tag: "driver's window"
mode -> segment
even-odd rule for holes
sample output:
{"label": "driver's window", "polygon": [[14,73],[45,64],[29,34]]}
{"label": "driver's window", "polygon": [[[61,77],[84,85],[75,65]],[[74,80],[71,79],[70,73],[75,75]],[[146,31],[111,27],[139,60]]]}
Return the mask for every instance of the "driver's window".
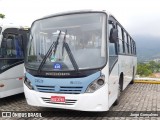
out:
{"label": "driver's window", "polygon": [[[109,56],[117,55],[116,54],[116,50],[115,43],[111,43],[109,40]],[[113,22],[111,21],[109,21],[109,36],[110,34],[111,29],[115,27]]]}

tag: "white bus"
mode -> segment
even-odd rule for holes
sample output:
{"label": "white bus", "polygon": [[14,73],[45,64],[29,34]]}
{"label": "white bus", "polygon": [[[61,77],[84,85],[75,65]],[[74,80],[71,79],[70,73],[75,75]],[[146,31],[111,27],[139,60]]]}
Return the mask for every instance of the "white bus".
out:
{"label": "white bus", "polygon": [[111,107],[113,103],[118,104],[120,93],[126,88],[129,83],[132,83],[136,72],[136,65],[137,61],[136,52],[136,45],[133,39],[118,21],[110,14],[104,11],[76,11],[72,12],[57,14],[45,17],[34,21],[31,28],[27,49],[27,56],[25,59],[26,76],[24,82],[24,92],[28,104],[34,106],[51,107],[55,108],[70,109],[84,111],[107,111]]}
{"label": "white bus", "polygon": [[1,25],[0,28],[0,98],[4,98],[5,97],[23,92],[23,87],[24,69],[24,45],[26,44],[27,40],[27,36],[28,30],[23,29],[18,26],[10,25]]}

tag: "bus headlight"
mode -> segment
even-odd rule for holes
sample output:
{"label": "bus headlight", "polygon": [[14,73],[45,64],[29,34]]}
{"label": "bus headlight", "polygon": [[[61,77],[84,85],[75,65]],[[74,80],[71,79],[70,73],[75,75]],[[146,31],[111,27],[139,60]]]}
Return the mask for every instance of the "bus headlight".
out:
{"label": "bus headlight", "polygon": [[98,79],[97,82],[97,84],[101,86],[102,85],[104,84],[104,79]]}
{"label": "bus headlight", "polygon": [[30,80],[26,78],[25,78],[24,82],[27,87],[31,90],[33,90],[34,89],[32,85]]}
{"label": "bus headlight", "polygon": [[88,87],[86,91],[86,93],[93,93],[94,92],[105,84],[105,76],[103,75],[101,75],[101,77],[91,83]]}

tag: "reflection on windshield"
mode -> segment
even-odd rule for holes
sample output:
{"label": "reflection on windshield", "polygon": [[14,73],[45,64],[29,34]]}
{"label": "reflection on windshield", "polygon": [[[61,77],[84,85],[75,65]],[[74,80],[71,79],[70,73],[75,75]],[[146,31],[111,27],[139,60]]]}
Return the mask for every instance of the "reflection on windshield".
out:
{"label": "reflection on windshield", "polygon": [[[59,32],[59,35],[57,36],[57,39],[56,42],[54,42],[51,45],[49,49],[45,55],[42,61],[40,64],[38,70],[40,72],[41,69],[41,70],[46,61],[48,56],[49,57],[49,55],[51,54],[52,50],[53,49],[53,55],[51,55],[51,62],[53,62],[55,60],[55,54],[57,49],[57,47],[59,43],[59,39],[61,34],[61,31]],[[54,49],[53,48],[54,48]]]}
{"label": "reflection on windshield", "polygon": [[[103,43],[105,43],[103,37],[104,39],[105,34],[103,34],[105,29],[105,15],[101,13],[89,13],[85,14],[81,14],[69,15],[57,17],[50,18],[37,21],[33,24],[31,31],[32,36],[30,36],[30,39],[28,49],[28,53],[26,62],[28,67],[36,69],[38,69],[44,58],[51,47],[52,43],[56,42],[60,29],[62,31],[59,39],[57,47],[55,52],[55,48],[52,49],[50,55],[48,55],[42,68],[42,70],[48,71],[57,70],[75,70],[75,64],[78,64],[77,65],[80,70],[83,69],[90,69],[102,67],[105,63],[106,61],[105,48]],[[65,34],[66,29],[67,30],[67,34]]]}

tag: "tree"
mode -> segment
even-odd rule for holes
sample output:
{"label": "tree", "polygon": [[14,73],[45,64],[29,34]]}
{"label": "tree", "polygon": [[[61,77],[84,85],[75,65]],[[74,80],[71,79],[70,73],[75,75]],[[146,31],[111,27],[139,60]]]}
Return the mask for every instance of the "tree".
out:
{"label": "tree", "polygon": [[160,64],[160,63],[154,61],[150,61],[149,63],[150,65],[150,69],[151,69],[153,73],[159,72]]}
{"label": "tree", "polygon": [[137,67],[137,71],[138,75],[143,76],[148,76],[152,74],[152,70],[150,68],[150,64],[139,63]]}
{"label": "tree", "polygon": [[0,13],[0,18],[4,19],[5,17],[5,15]]}
{"label": "tree", "polygon": [[137,74],[141,76],[148,76],[152,74],[153,73],[155,73],[160,72],[160,63],[153,61],[148,62],[150,63],[138,63],[137,68]]}

